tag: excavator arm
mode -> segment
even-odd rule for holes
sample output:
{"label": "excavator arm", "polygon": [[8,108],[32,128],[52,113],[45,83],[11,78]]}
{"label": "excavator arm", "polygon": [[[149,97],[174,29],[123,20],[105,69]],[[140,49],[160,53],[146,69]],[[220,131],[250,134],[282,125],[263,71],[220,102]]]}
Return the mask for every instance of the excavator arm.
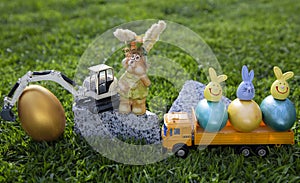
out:
{"label": "excavator arm", "polygon": [[75,86],[76,86],[75,82],[70,79],[66,76],[60,72],[52,70],[48,71],[36,71],[32,72],[30,71],[18,80],[18,81],[14,86],[9,93],[4,99],[4,105],[2,109],[1,114],[2,119],[6,120],[7,121],[15,121],[15,116],[12,111],[12,109],[15,104],[26,87],[30,82],[44,81],[46,80],[53,81],[59,84],[67,90],[75,97],[76,97],[81,94],[77,91],[76,92]]}

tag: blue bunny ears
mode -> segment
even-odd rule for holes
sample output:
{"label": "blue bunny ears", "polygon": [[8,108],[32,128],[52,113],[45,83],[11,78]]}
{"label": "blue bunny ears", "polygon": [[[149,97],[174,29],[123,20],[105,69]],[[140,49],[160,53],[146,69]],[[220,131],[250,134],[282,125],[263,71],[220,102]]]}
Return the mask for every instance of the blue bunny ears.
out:
{"label": "blue bunny ears", "polygon": [[247,66],[245,64],[242,68],[242,77],[243,81],[240,84],[238,88],[236,93],[238,98],[241,100],[252,100],[254,97],[255,93],[254,84],[253,86],[252,81],[254,77],[254,72],[252,69],[249,73]]}

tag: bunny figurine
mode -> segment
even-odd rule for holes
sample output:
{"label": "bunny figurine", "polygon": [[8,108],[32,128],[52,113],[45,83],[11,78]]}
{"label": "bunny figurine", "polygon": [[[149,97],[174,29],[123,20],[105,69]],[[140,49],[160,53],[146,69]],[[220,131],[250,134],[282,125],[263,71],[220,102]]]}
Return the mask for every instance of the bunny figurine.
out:
{"label": "bunny figurine", "polygon": [[122,62],[122,64],[126,71],[120,78],[118,83],[119,87],[120,100],[119,111],[120,113],[124,113],[126,114],[132,112],[137,115],[143,115],[146,111],[146,98],[148,94],[148,87],[150,86],[151,82],[147,75],[147,71],[148,67],[147,62],[147,54],[153,46],[159,39],[159,35],[163,32],[166,27],[166,23],[164,21],[160,21],[157,23],[152,25],[146,32],[144,36],[137,36],[136,33],[130,30],[118,29],[113,33],[115,37],[126,44],[126,47],[123,49],[125,57]]}
{"label": "bunny figurine", "polygon": [[252,69],[249,73],[247,66],[244,65],[242,68],[242,77],[243,81],[240,84],[236,92],[237,96],[238,97],[229,104],[228,109],[229,120],[232,125],[237,131],[242,132],[250,132],[254,130],[259,127],[259,126],[262,121],[262,113],[258,104],[253,100],[255,93],[254,87],[252,83],[254,76],[254,72]]}
{"label": "bunny figurine", "polygon": [[290,92],[290,87],[286,80],[287,80],[293,77],[294,73],[290,71],[283,74],[279,67],[275,66],[273,69],[277,80],[274,81],[271,87],[271,95],[267,96],[262,102],[260,106],[263,114],[263,119],[265,124],[269,126],[276,131],[286,131],[290,129],[294,124],[296,120],[296,110],[294,104],[287,98]]}
{"label": "bunny figurine", "polygon": [[279,100],[283,100],[287,98],[290,92],[289,84],[285,81],[293,77],[294,73],[290,71],[283,74],[280,68],[276,66],[273,69],[276,77],[277,79],[278,80],[274,81],[271,87],[271,94],[274,98]]}
{"label": "bunny figurine", "polygon": [[209,75],[211,79],[211,81],[205,88],[204,92],[204,96],[208,101],[212,101],[216,102],[220,100],[222,96],[222,88],[220,84],[222,82],[226,80],[227,78],[227,76],[225,75],[221,75],[217,76],[216,72],[213,68],[209,68]]}
{"label": "bunny figurine", "polygon": [[217,132],[224,128],[226,124],[228,119],[228,115],[227,110],[225,104],[221,101],[220,100],[222,96],[222,89],[220,83],[226,80],[228,76],[224,75],[217,76],[216,72],[213,68],[209,68],[209,75],[211,79],[211,81],[206,87],[204,91],[204,95],[205,99],[200,100],[195,109],[195,114],[199,124],[205,131],[210,132]]}
{"label": "bunny figurine", "polygon": [[252,69],[249,74],[247,66],[244,65],[242,68],[242,77],[243,81],[240,84],[238,88],[236,93],[238,98],[241,100],[252,100],[254,97],[255,93],[254,84],[253,86],[252,81],[254,77],[254,72]]}

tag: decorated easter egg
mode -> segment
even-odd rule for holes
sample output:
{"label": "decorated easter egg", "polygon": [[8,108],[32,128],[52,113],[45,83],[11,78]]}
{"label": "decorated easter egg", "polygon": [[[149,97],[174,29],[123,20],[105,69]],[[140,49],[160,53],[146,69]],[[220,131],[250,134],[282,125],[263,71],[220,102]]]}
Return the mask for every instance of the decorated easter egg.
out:
{"label": "decorated easter egg", "polygon": [[270,95],[263,100],[260,106],[261,110],[263,114],[263,119],[266,125],[270,126],[270,127],[276,131],[286,131],[290,129],[294,124],[296,120],[296,112],[295,108],[293,104],[288,98],[284,100],[280,100],[274,99],[275,98],[271,95]]}
{"label": "decorated easter egg", "polygon": [[50,91],[43,87],[38,85],[30,85],[25,89],[19,98],[18,105],[18,110],[19,118],[21,122],[21,126],[32,139],[39,141],[49,141],[56,140],[64,131],[66,121],[65,116],[64,110],[61,104],[54,94],[53,95]]}
{"label": "decorated easter egg", "polygon": [[218,77],[216,72],[213,68],[209,68],[209,75],[211,79],[211,82],[205,87],[204,92],[204,96],[207,101],[211,101],[216,102],[220,101],[222,97],[222,88],[220,84],[222,82],[226,80],[227,78],[227,76],[225,75],[219,75]]}
{"label": "decorated easter egg", "polygon": [[219,131],[225,126],[228,119],[228,115],[227,110],[225,104],[221,101],[215,102],[207,101],[206,99],[202,99],[197,105],[195,110],[195,114],[197,118],[199,125],[206,131],[211,132],[215,132]]}
{"label": "decorated easter egg", "polygon": [[277,80],[274,81],[272,85],[270,90],[271,92],[271,94],[275,99],[284,100],[287,98],[290,92],[290,88],[288,82],[286,81],[294,76],[294,73],[291,71],[287,71],[289,72],[282,73],[282,71],[279,67],[275,66],[273,69],[274,71],[275,77],[276,75]]}
{"label": "decorated easter egg", "polygon": [[262,120],[262,113],[258,105],[255,101],[251,100],[241,100],[237,98],[230,103],[228,107],[228,112],[229,120],[230,122],[237,131],[244,132],[250,132],[254,130],[258,127]]}

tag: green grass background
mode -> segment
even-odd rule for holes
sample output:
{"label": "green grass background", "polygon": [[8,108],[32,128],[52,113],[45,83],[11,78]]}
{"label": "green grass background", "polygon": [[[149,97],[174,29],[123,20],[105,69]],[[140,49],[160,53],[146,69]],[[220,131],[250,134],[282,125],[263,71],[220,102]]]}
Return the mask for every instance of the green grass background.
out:
{"label": "green grass background", "polygon": [[[61,71],[72,78],[75,73],[80,57],[91,42],[105,31],[121,24],[136,20],[151,19],[162,19],[172,21],[184,25],[200,35],[211,48],[217,57],[225,74],[230,78],[226,82],[225,93],[228,98],[234,99],[237,86],[241,80],[240,71],[242,65],[247,64],[255,73],[255,78],[253,82],[256,88],[255,100],[259,104],[269,93],[269,88],[274,80],[272,66],[277,65],[285,71],[292,70],[296,75],[288,82],[292,87],[289,98],[294,102],[297,110],[297,121],[294,128],[296,142],[295,146],[285,146],[278,149],[270,148],[270,154],[267,158],[253,157],[247,158],[234,154],[232,147],[219,147],[202,150],[204,151],[193,150],[186,160],[170,157],[164,161],[142,166],[126,165],[114,162],[93,151],[91,147],[73,131],[72,95],[56,84],[44,82],[39,83],[49,89],[59,98],[65,109],[67,120],[67,124],[64,135],[58,141],[49,143],[42,142],[38,143],[30,139],[21,128],[19,121],[13,122],[6,122],[1,119],[0,128],[0,182],[153,182],[253,182],[300,182],[300,176],[300,111],[300,86],[300,46],[300,4],[297,0],[275,1],[246,1],[226,0],[216,1],[209,0],[195,1],[97,1],[49,0],[45,1],[25,0],[1,0],[0,5],[0,67],[1,83],[0,96],[1,102],[18,78],[30,70],[39,70],[52,69]],[[159,90],[165,106],[170,106],[178,94],[178,90],[168,90],[171,86],[157,78],[151,78],[155,81],[150,90],[149,98],[154,97]],[[170,56],[192,74],[192,78],[207,83],[206,78],[194,74],[193,66],[181,60],[191,59],[175,48],[169,51]],[[163,46],[158,48],[164,51]]]}

